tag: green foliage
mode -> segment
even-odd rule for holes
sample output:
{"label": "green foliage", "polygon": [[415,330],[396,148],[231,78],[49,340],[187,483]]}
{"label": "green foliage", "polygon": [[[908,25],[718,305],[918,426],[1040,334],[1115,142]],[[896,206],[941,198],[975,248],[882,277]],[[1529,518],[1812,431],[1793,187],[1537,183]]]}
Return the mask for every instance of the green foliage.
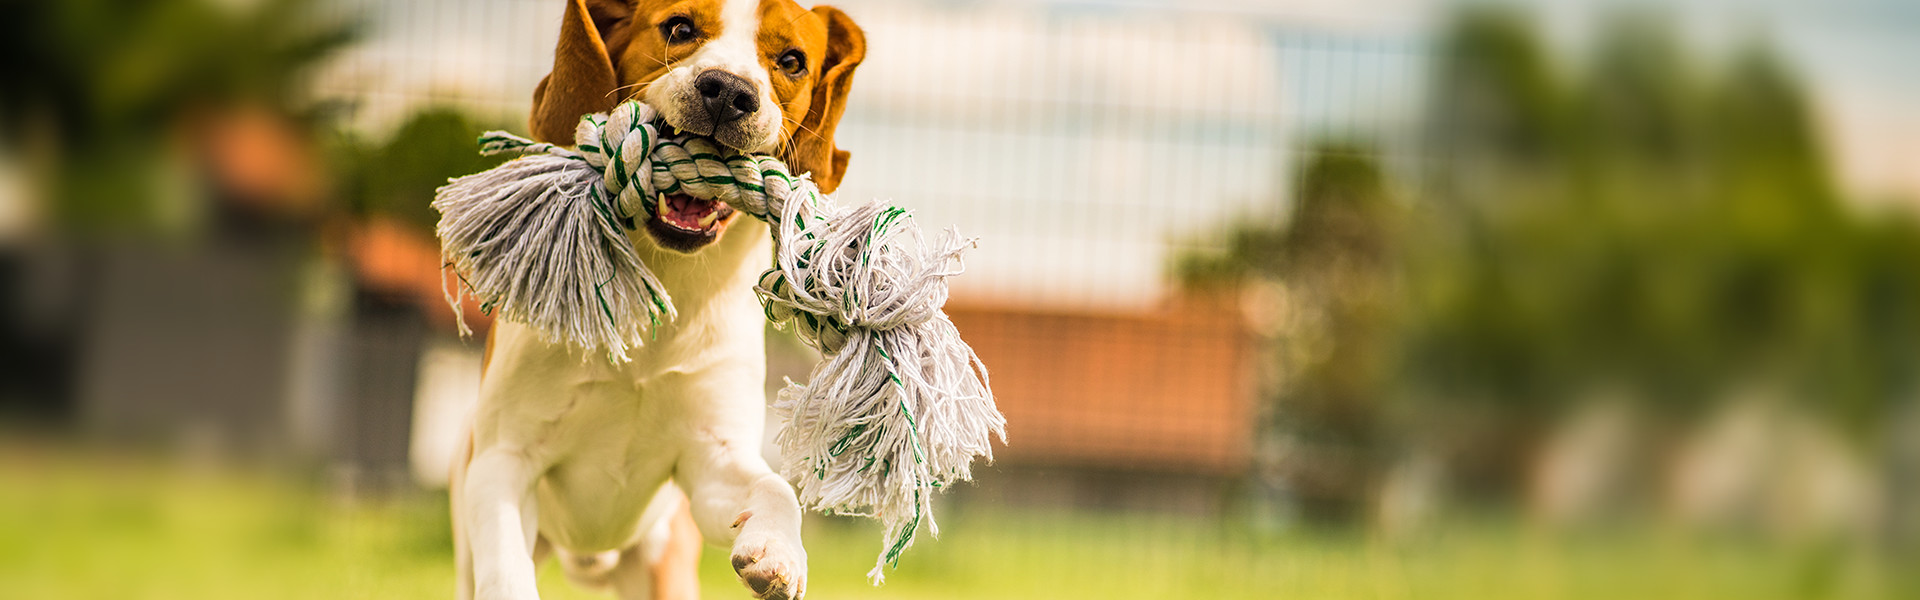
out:
{"label": "green foliage", "polygon": [[1288,221],[1278,226],[1243,227],[1232,231],[1226,253],[1188,256],[1179,267],[1188,285],[1204,287],[1255,281],[1284,291],[1276,318],[1283,335],[1268,341],[1263,361],[1268,380],[1284,383],[1264,390],[1263,430],[1266,435],[1284,435],[1297,453],[1313,453],[1315,462],[1337,466],[1317,470],[1296,488],[1307,509],[1322,517],[1345,517],[1371,490],[1381,460],[1376,451],[1384,438],[1383,417],[1392,363],[1401,208],[1387,196],[1384,175],[1368,149],[1347,143],[1322,143],[1306,151],[1310,158],[1299,173],[1301,194]]}
{"label": "green foliage", "polygon": [[163,175],[181,129],[196,112],[228,110],[237,105],[266,106],[296,117],[299,89],[316,64],[355,38],[355,26],[315,19],[312,0],[266,0],[240,8],[212,0],[66,0],[19,3],[0,24],[0,50],[13,66],[0,71],[0,130],[54,169],[52,202],[59,224],[72,228],[135,231],[152,227]]}
{"label": "green foliage", "polygon": [[[1259,224],[1235,228],[1226,256],[1190,257],[1178,266],[1189,285],[1268,279],[1285,284],[1285,313],[1299,313],[1271,343],[1281,372],[1267,395],[1278,427],[1297,443],[1314,443],[1337,430],[1357,454],[1383,451],[1387,440],[1426,440],[1472,453],[1495,485],[1515,484],[1528,445],[1586,400],[1602,392],[1639,401],[1638,412],[1683,427],[1739,392],[1754,390],[1793,402],[1870,441],[1890,407],[1920,392],[1913,365],[1920,356],[1920,226],[1907,214],[1865,216],[1847,206],[1836,188],[1803,87],[1761,43],[1716,68],[1696,66],[1671,29],[1644,12],[1609,20],[1582,69],[1557,69],[1523,16],[1496,9],[1466,10],[1441,36],[1426,110],[1423,185],[1404,211],[1390,210],[1371,160],[1349,148],[1311,148],[1295,212],[1284,226]],[[1385,427],[1395,436],[1367,436]]]}
{"label": "green foliage", "polygon": [[1391,259],[1388,252],[1394,233],[1385,224],[1397,209],[1385,195],[1384,178],[1369,149],[1349,143],[1327,142],[1308,149],[1305,154],[1312,157],[1300,172],[1302,195],[1292,217],[1285,223],[1257,223],[1231,229],[1226,246],[1222,252],[1180,255],[1172,271],[1184,284],[1195,287],[1236,284],[1248,278],[1279,278],[1321,268],[1327,261],[1338,260],[1377,264]]}
{"label": "green foliage", "polygon": [[[1527,157],[1468,153],[1467,158],[1495,164],[1473,185],[1439,186],[1439,202],[1424,203],[1421,221],[1442,228],[1424,233],[1410,277],[1407,382],[1446,402],[1487,402],[1525,423],[1552,417],[1595,387],[1625,386],[1654,413],[1688,418],[1749,383],[1765,385],[1859,431],[1870,425],[1872,412],[1911,392],[1909,378],[1880,352],[1908,345],[1913,317],[1888,314],[1912,285],[1911,222],[1874,223],[1847,209],[1831,182],[1825,157],[1800,87],[1761,46],[1748,50],[1719,77],[1700,82],[1684,68],[1686,57],[1671,33],[1645,18],[1616,19],[1602,34],[1580,92],[1564,110],[1565,123],[1535,123],[1531,91],[1499,88],[1435,93],[1434,104],[1445,105],[1450,94],[1502,97],[1515,114],[1494,120],[1532,124],[1525,138],[1548,138],[1570,131],[1571,152]],[[1493,63],[1463,70],[1492,70],[1540,61],[1456,54],[1451,64]],[[1469,18],[1455,38],[1484,33]],[[1455,140],[1436,140],[1435,152],[1448,151]]]}
{"label": "green foliage", "polygon": [[[1508,161],[1526,163],[1564,153],[1568,135],[1564,128],[1565,94],[1542,47],[1521,15],[1499,8],[1472,8],[1461,14],[1438,42],[1434,93],[1426,111],[1427,137],[1454,151],[1482,153]],[[1448,170],[1431,174],[1437,178],[1450,180]]]}
{"label": "green foliage", "polygon": [[338,170],[338,181],[352,211],[359,215],[378,214],[390,216],[430,234],[440,217],[430,204],[436,190],[451,178],[475,173],[496,166],[508,157],[486,157],[479,154],[476,139],[484,130],[496,128],[483,126],[457,110],[443,107],[424,110],[413,115],[393,132],[383,144],[371,143],[357,136],[347,135],[338,139],[333,148],[334,161]]}

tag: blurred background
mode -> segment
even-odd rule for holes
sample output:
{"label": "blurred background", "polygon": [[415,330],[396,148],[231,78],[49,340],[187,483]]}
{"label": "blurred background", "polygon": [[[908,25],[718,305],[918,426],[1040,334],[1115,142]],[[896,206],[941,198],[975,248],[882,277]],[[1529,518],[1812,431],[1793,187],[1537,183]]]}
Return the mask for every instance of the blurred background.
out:
{"label": "blurred background", "polygon": [[[1159,0],[840,0],[871,42],[837,140],[853,157],[842,200],[888,199],[981,240],[947,310],[991,370],[1011,443],[938,506],[944,537],[923,540],[878,589],[861,577],[881,540],[872,523],[815,516],[806,524],[816,598],[1920,598],[1920,147],[1920,6],[1906,0],[1540,0],[1514,3]],[[562,0],[69,0],[13,4],[0,29],[0,289],[0,598],[452,597],[453,562],[444,491],[449,454],[478,387],[480,342],[457,337],[442,293],[431,192],[448,178],[486,168],[473,139],[492,127],[523,133],[533,85],[549,69]],[[771,329],[769,385],[804,376],[815,357]],[[707,598],[747,597],[712,548],[702,565]],[[541,582],[548,597],[586,597],[546,565]]]}

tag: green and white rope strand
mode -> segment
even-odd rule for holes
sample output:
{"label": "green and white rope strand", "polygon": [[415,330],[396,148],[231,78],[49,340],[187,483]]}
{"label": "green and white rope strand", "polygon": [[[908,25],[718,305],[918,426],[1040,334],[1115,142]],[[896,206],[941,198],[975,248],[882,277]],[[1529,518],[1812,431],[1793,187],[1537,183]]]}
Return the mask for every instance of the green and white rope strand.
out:
{"label": "green and white rope strand", "polygon": [[824,355],[805,385],[789,382],[771,405],[786,424],[775,437],[786,459],[784,471],[804,504],[816,510],[877,518],[885,527],[882,552],[869,576],[877,585],[924,525],[937,536],[931,492],[969,477],[974,457],[991,458],[990,437],[1005,438],[1004,419],[995,407],[986,370],[941,309],[948,297],[945,279],[963,272],[960,255],[972,243],[949,230],[928,240],[904,209],[875,202],[843,208],[773,157],[729,152],[702,136],[660,136],[651,107],[627,101],[611,112],[583,117],[571,149],[495,131],[480,137],[483,154],[526,154],[494,169],[454,180],[436,194],[444,256],[463,282],[447,292],[450,304],[469,294],[502,317],[528,324],[552,340],[605,351],[616,361],[676,313],[667,292],[640,261],[624,231],[652,215],[655,193],[680,193],[720,201],[771,225],[775,261],[756,286],[769,320],[796,333]]}

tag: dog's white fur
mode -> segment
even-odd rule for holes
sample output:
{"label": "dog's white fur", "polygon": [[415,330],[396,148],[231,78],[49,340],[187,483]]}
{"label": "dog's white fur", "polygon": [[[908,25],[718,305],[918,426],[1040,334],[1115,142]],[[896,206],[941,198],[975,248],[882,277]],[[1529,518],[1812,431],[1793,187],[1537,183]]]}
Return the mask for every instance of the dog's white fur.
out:
{"label": "dog's white fur", "polygon": [[[596,353],[543,341],[539,334],[513,322],[496,322],[491,352],[472,425],[470,460],[456,461],[453,490],[461,598],[525,600],[536,598],[535,557],[550,545],[576,580],[602,584],[627,599],[649,598],[649,563],[665,542],[669,518],[679,511],[683,488],[700,533],[708,543],[731,546],[733,563],[744,580],[770,583],[761,597],[801,598],[806,586],[806,555],[800,540],[801,511],[791,487],[760,456],[765,414],[763,314],[751,288],[770,262],[770,242],[764,223],[740,217],[714,243],[691,255],[660,249],[643,230],[630,233],[643,259],[671,293],[680,315],[618,365]],[[699,68],[725,68],[756,83],[768,95],[768,73],[754,58],[755,0],[727,0],[727,29],[700,50],[699,59],[650,85],[647,99],[672,120],[677,103],[668,95],[653,103],[652,94],[687,93]],[[767,96],[757,119],[771,119],[767,144],[779,136],[780,107]]]}

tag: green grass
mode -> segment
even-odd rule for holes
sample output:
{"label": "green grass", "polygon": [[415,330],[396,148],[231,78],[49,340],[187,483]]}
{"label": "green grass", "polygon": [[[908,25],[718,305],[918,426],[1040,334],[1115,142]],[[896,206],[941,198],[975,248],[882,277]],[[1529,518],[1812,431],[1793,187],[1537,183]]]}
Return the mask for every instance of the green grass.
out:
{"label": "green grass", "polygon": [[[976,510],[947,517],[943,539],[923,538],[881,588],[868,587],[863,576],[880,544],[878,530],[866,522],[819,519],[807,523],[812,598],[1000,599],[1257,598],[1366,599],[1790,599],[1903,597],[1884,574],[1893,571],[1872,555],[1693,540],[1654,528],[1634,528],[1569,540],[1532,534],[1510,524],[1457,524],[1419,538],[1388,543],[1363,534],[1327,532],[1258,537],[1217,521],[1164,517]],[[445,500],[429,493],[380,502],[347,502],[274,478],[156,468],[152,464],[0,452],[0,599],[451,598],[453,573]],[[703,556],[702,579],[707,598],[747,598],[725,563],[725,551],[710,547]],[[571,588],[550,563],[542,567],[542,591],[550,599],[602,597]]]}

